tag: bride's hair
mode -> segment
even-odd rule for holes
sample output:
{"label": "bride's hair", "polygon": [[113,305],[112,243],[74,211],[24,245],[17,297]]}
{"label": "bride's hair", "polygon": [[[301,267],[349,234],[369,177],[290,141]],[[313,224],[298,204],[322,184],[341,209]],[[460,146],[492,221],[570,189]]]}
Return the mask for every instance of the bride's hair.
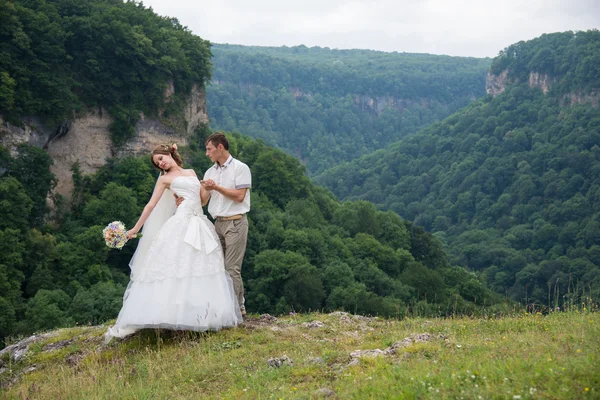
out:
{"label": "bride's hair", "polygon": [[152,165],[159,169],[158,165],[155,164],[153,159],[154,155],[158,154],[169,155],[173,158],[177,165],[181,167],[183,166],[183,162],[181,157],[177,150],[177,146],[174,144],[172,145],[160,145],[155,148],[152,152],[150,156]]}

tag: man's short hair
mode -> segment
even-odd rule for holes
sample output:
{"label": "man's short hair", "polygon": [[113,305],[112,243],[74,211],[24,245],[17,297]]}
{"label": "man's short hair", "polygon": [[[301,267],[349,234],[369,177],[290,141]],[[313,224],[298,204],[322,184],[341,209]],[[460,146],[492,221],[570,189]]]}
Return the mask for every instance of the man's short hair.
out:
{"label": "man's short hair", "polygon": [[222,144],[225,150],[229,150],[229,142],[225,135],[221,132],[216,132],[212,134],[206,139],[205,145],[209,143],[209,142],[213,144],[213,146],[218,147],[219,144]]}

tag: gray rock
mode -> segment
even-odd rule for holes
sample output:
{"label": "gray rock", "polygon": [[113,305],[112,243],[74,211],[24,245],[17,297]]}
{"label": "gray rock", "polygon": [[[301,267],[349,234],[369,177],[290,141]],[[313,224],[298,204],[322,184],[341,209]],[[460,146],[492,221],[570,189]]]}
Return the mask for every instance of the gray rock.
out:
{"label": "gray rock", "polygon": [[368,317],[360,315],[355,315],[354,314],[353,319],[363,322],[371,322],[377,320],[377,317]]}
{"label": "gray rock", "polygon": [[326,388],[322,388],[315,391],[315,395],[318,397],[329,397],[336,396],[336,394],[332,389]]}
{"label": "gray rock", "polygon": [[372,358],[384,356],[388,354],[386,351],[383,351],[379,349],[376,349],[372,350],[357,350],[349,354],[353,358],[361,358],[365,357],[368,358]]}
{"label": "gray rock", "polygon": [[295,365],[292,359],[291,359],[285,355],[281,356],[283,357],[277,358],[270,358],[267,362],[268,366],[276,368],[279,368],[285,365],[291,366]]}
{"label": "gray rock", "polygon": [[303,323],[302,326],[308,328],[320,328],[325,327],[325,324],[323,322],[316,320],[315,321],[307,322]]}
{"label": "gray rock", "polygon": [[349,317],[349,314],[346,312],[337,311],[329,314],[330,316],[339,317],[346,316],[344,317]]}
{"label": "gray rock", "polygon": [[308,363],[311,364],[317,364],[321,365],[325,363],[323,359],[320,357],[316,357],[308,359]]}
{"label": "gray rock", "polygon": [[55,343],[51,343],[43,347],[42,350],[44,352],[50,352],[58,350],[66,347],[72,343],[72,340],[66,339]]}
{"label": "gray rock", "polygon": [[273,322],[277,322],[278,320],[277,318],[269,314],[263,314],[259,317],[259,321],[262,322],[269,322],[269,323]]}
{"label": "gray rock", "polygon": [[12,354],[12,357],[15,362],[17,362],[24,358],[29,348],[28,344],[27,346],[15,349]]}
{"label": "gray rock", "polygon": [[5,354],[9,354],[9,356],[13,361],[17,362],[24,358],[28,350],[30,345],[34,343],[43,339],[51,337],[57,334],[58,331],[48,333],[39,335],[34,335],[24,339],[13,345],[8,346],[1,350],[0,351],[0,358],[2,358]]}
{"label": "gray rock", "polygon": [[389,353],[393,354],[400,349],[411,345],[415,343],[426,342],[430,341],[433,337],[428,333],[424,333],[420,334],[412,334],[408,337],[404,338],[403,340],[394,342],[387,350]]}
{"label": "gray rock", "polygon": [[348,364],[347,366],[355,366],[360,364],[360,360],[357,358],[353,358]]}
{"label": "gray rock", "polygon": [[23,373],[27,373],[37,370],[37,366],[34,364],[29,366],[23,370]]}

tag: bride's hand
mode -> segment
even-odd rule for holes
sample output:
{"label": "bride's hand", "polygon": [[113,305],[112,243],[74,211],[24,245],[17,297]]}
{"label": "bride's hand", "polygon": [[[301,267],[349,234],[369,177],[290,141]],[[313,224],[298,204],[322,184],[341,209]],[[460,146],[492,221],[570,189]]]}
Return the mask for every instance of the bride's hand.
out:
{"label": "bride's hand", "polygon": [[128,231],[127,231],[126,235],[127,235],[128,240],[132,239],[136,237],[138,232],[137,230],[132,229]]}

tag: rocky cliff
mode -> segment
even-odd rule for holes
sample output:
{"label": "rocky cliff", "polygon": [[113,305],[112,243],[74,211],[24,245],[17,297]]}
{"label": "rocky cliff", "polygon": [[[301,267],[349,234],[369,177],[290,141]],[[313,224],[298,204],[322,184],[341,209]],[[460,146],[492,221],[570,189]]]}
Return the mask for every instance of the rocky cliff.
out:
{"label": "rocky cliff", "polygon": [[176,142],[185,145],[193,132],[199,125],[208,122],[205,93],[204,89],[195,86],[188,97],[183,112],[184,121],[173,122],[142,115],[136,125],[134,137],[118,148],[114,146],[111,140],[109,128],[113,118],[101,109],[90,110],[68,122],[56,127],[47,127],[36,117],[23,118],[22,126],[18,127],[5,122],[0,115],[0,144],[14,152],[17,145],[25,143],[46,149],[54,161],[52,172],[56,175],[58,182],[55,192],[68,197],[72,188],[71,166],[79,161],[82,173],[93,173],[105,163],[107,158],[118,156],[147,154],[151,149],[159,144]]}
{"label": "rocky cliff", "polygon": [[[498,75],[488,72],[486,80],[486,93],[493,96],[501,94],[510,84],[518,84],[519,82],[509,77],[509,70],[504,70]],[[562,105],[587,104],[597,107],[600,103],[600,90],[592,90],[587,93],[572,92],[562,95],[560,101]],[[556,78],[548,74],[532,71],[529,73],[528,84],[530,88],[539,88],[544,94],[548,94],[553,85],[557,82]]]}

